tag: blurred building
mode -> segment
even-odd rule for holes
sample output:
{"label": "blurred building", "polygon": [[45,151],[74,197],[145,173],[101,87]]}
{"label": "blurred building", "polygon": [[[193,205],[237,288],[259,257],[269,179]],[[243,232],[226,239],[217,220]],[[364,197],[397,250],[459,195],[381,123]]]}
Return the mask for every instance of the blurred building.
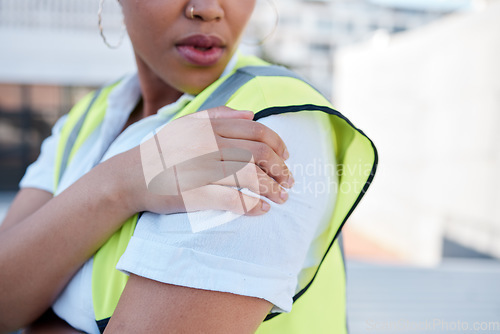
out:
{"label": "blurred building", "polygon": [[[122,76],[134,68],[134,60],[127,40],[120,49],[110,50],[102,42],[97,29],[97,14],[98,1],[88,0],[0,0],[0,42],[2,49],[0,58],[0,190],[15,190],[28,164],[36,159],[41,142],[50,132],[51,127],[59,116],[68,112],[73,104],[92,89]],[[115,1],[107,1],[103,16],[105,33],[113,44],[119,39],[122,29],[120,9]]]}
{"label": "blurred building", "polygon": [[380,163],[376,178],[361,206],[354,214],[350,225],[387,248],[397,251],[410,262],[424,264],[436,264],[443,255],[453,255],[500,258],[500,150],[499,146],[500,108],[500,38],[500,1],[493,1],[480,11],[452,15],[424,27],[393,36],[382,43],[375,41],[350,46],[337,53],[334,96],[337,105],[375,141],[379,150]]}
{"label": "blurred building", "polygon": [[[439,1],[442,6],[416,5],[407,1],[383,0],[325,0],[321,1],[305,0],[275,0],[279,15],[279,25],[277,30],[269,40],[262,45],[262,53],[266,58],[294,69],[310,80],[327,96],[332,92],[333,54],[343,47],[371,39],[385,40],[390,35],[423,26],[457,10],[464,8],[470,1],[466,0],[451,0]],[[260,6],[257,19],[260,23],[255,25],[262,28],[255,35],[265,36],[265,33],[271,30],[269,26],[273,15],[271,6]],[[430,1],[420,0],[425,3]]]}

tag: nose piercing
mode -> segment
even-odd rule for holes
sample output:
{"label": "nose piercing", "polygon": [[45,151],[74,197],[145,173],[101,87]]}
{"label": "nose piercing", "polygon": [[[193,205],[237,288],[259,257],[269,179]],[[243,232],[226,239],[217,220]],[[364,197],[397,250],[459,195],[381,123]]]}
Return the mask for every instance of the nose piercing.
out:
{"label": "nose piercing", "polygon": [[194,6],[191,6],[190,11],[190,15],[191,19],[194,19]]}

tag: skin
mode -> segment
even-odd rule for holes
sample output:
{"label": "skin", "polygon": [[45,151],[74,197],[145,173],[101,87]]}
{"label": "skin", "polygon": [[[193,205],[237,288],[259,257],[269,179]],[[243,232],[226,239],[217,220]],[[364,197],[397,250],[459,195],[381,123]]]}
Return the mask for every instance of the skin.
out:
{"label": "skin", "polygon": [[[195,94],[200,92],[220,76],[237,48],[243,30],[255,5],[255,0],[243,0],[236,3],[226,0],[194,0],[190,1],[182,0],[152,0],[145,3],[140,1],[126,0],[121,0],[125,23],[134,48],[145,105],[143,113],[147,115],[156,113],[157,109],[168,103],[172,102],[184,92]],[[174,45],[184,38],[194,34],[201,34],[218,36],[226,46],[220,62],[212,66],[203,67],[191,64],[181,57]],[[190,19],[190,9],[193,5],[195,9],[195,19]]]}
{"label": "skin", "polygon": [[[17,195],[0,229],[0,334],[26,326],[44,315],[74,274],[121,225],[131,215],[143,211],[166,214],[186,211],[179,196],[163,196],[149,192],[142,173],[140,147],[136,147],[101,163],[56,197],[40,189],[22,189]],[[195,95],[218,78],[234,53],[243,29],[255,4],[254,0],[146,0],[121,0],[126,24],[134,47],[142,93],[142,100],[130,117],[128,124],[153,114],[161,107],[176,100],[184,91]],[[272,307],[266,300],[225,293],[188,288],[165,284],[132,275],[106,332],[209,333],[253,333]],[[277,203],[283,203],[282,189],[279,185],[290,187],[293,181],[283,161],[287,156],[286,146],[276,133],[261,124],[252,121],[253,113],[220,108],[207,111],[220,148],[247,149],[254,156],[262,195]],[[215,34],[224,41],[225,49],[222,58],[213,66],[200,67],[185,61],[175,50],[175,42],[193,33]],[[201,196],[208,196],[212,200],[203,203],[199,209],[209,208],[236,211],[237,192],[225,186],[224,181],[212,185],[208,179],[200,188]],[[181,141],[202,142],[199,137],[174,121],[172,129],[185,136]],[[27,330],[31,333],[51,332],[50,322],[39,321]],[[267,206],[260,200],[247,215],[265,215]],[[54,321],[52,331],[71,332],[62,322]],[[195,17],[191,19],[189,9],[195,6]],[[175,147],[170,153],[174,154],[185,147]],[[199,173],[208,165],[200,164]],[[271,163],[280,168],[268,168]]]}

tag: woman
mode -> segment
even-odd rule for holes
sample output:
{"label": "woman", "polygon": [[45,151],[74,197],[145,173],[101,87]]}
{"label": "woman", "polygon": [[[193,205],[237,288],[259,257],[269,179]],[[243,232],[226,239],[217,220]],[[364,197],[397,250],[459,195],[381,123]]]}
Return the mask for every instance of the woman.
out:
{"label": "woman", "polygon": [[[331,223],[337,188],[336,169],[318,173],[318,168],[336,166],[335,149],[348,156],[340,141],[331,139],[338,127],[331,128],[327,112],[340,118],[352,138],[363,137],[346,120],[329,108],[329,102],[304,82],[283,74],[261,75],[267,64],[257,59],[237,55],[238,42],[255,4],[255,0],[157,0],[145,1],[121,0],[125,23],[135,52],[137,72],[87,97],[55,125],[53,135],[44,142],[39,159],[30,167],[21,183],[21,189],[0,229],[0,333],[28,326],[49,310],[65,321],[63,331],[75,329],[85,332],[123,332],[250,333],[263,328],[263,320],[281,312],[290,312],[294,299],[306,300],[319,264],[331,247],[339,229],[373,177],[375,157],[358,190],[348,192],[354,196],[335,223]],[[335,319],[335,329],[330,325],[320,328],[345,332],[343,293],[327,297],[342,306],[338,314],[321,314],[322,320]],[[342,262],[335,242],[332,261]],[[292,329],[280,324],[280,331],[290,333]],[[297,166],[294,177],[289,172]]]}

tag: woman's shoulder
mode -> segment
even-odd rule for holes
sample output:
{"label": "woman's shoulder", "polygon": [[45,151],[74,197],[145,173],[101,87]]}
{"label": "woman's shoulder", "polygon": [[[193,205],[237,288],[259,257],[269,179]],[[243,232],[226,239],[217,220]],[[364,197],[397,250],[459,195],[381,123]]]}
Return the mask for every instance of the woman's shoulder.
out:
{"label": "woman's shoulder", "polygon": [[327,98],[299,75],[290,70],[267,63],[255,57],[246,57],[239,61],[240,66],[238,69],[242,77],[244,77],[244,83],[240,84],[238,80],[233,80],[237,84],[241,85],[231,97],[228,102],[228,106],[236,109],[240,109],[244,108],[256,111],[278,106],[282,107],[291,106],[317,105],[331,107],[331,105]]}

